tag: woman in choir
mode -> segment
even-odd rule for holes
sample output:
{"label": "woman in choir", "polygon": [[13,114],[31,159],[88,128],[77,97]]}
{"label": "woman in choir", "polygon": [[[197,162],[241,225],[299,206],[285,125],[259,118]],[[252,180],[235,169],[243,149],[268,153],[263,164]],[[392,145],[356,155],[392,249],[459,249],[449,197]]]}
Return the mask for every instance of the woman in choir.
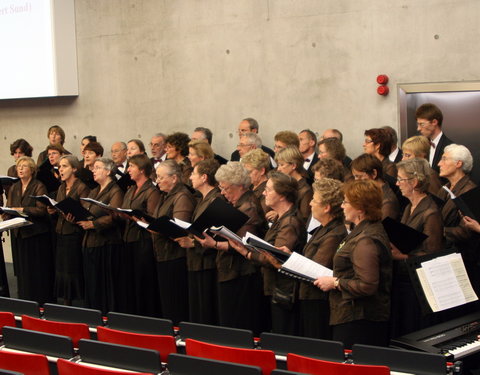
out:
{"label": "woman in choir", "polygon": [[[109,311],[118,311],[118,306],[123,306],[124,292],[119,287],[121,264],[120,264],[123,252],[123,247],[120,224],[110,214],[100,207],[90,202],[85,202],[84,205],[94,217],[92,220],[80,221],[76,223],[85,231],[82,247],[85,284],[85,301],[86,307],[101,310],[104,314]],[[121,207],[123,200],[123,193],[111,176],[114,165],[113,160],[106,158],[98,158],[93,164],[93,177],[98,186],[89,192],[88,197],[116,208]],[[93,143],[87,144],[86,149]]]}
{"label": "woman in choir", "polygon": [[394,274],[392,300],[392,336],[397,337],[426,327],[432,322],[427,318],[423,318],[418,300],[409,277],[406,260],[415,257],[436,252],[444,249],[443,236],[443,226],[441,213],[434,201],[427,192],[429,183],[430,167],[427,161],[421,158],[415,158],[398,163],[398,172],[397,183],[403,196],[407,198],[409,202],[404,211],[401,222],[429,236],[407,255],[402,253],[392,245],[392,254],[394,261]]}
{"label": "woman in choir", "polygon": [[[185,236],[176,240],[180,246],[187,249],[187,257],[190,322],[213,325],[218,324],[217,271],[215,262],[217,254],[217,250],[213,248],[203,248],[201,244],[192,237]],[[202,197],[201,201],[197,205],[192,216],[192,223],[196,220],[214,200],[221,196],[215,178],[215,174],[219,167],[218,162],[211,158],[196,163],[190,178],[192,183],[192,187],[200,193]]]}
{"label": "woman in choir", "polygon": [[344,187],[344,200],[342,206],[346,220],[354,223],[355,227],[346,237],[339,246],[333,258],[333,276],[326,276],[318,278],[314,283],[324,292],[330,292],[329,298],[330,304],[330,322],[333,340],[344,342],[346,348],[350,348],[355,343],[382,346],[388,346],[388,323],[390,315],[390,298],[392,271],[392,264],[389,241],[381,222],[382,193],[380,188],[372,180],[348,182]]}
{"label": "woman in choir", "polygon": [[7,205],[28,216],[33,225],[14,229],[12,239],[12,248],[16,249],[17,255],[17,264],[16,271],[18,283],[18,295],[20,299],[34,300],[41,304],[48,302],[53,302],[53,281],[54,273],[53,266],[54,262],[49,219],[45,205],[31,197],[46,194],[46,188],[41,182],[35,179],[36,166],[33,159],[24,155],[16,161],[17,173],[20,180],[11,186],[8,195]]}
{"label": "woman in choir", "polygon": [[[300,217],[296,206],[298,191],[298,183],[294,178],[277,171],[271,171],[264,191],[265,203],[277,213],[278,217],[266,233],[264,239],[275,247],[283,247],[284,251],[289,253],[293,251],[300,252],[306,241],[306,234],[304,222]],[[298,285],[297,280],[277,272],[278,264],[270,264],[272,257],[249,252],[249,250],[242,245],[232,241],[230,245],[248,259],[261,263],[263,268],[264,294],[270,299],[272,332],[276,333],[294,335],[298,335],[298,315],[299,311],[298,302]],[[287,296],[288,301],[284,300],[282,296]]]}
{"label": "woman in choir", "polygon": [[141,140],[137,139],[132,139],[127,142],[127,158],[129,158],[135,155],[144,154],[146,154],[144,143]]}
{"label": "woman in choir", "polygon": [[[78,226],[69,221],[62,215],[58,215],[55,231],[56,233],[56,246],[55,289],[55,296],[63,299],[65,305],[71,305],[73,300],[83,300],[84,296],[84,285],[82,251],[82,242],[84,231]],[[78,201],[81,198],[87,197],[90,191],[88,187],[76,177],[75,173],[81,167],[77,157],[70,155],[62,156],[59,162],[59,172],[62,183],[58,190],[56,198],[57,202],[61,202],[68,197]],[[49,209],[50,214],[55,213],[55,209]]]}
{"label": "woman in choir", "polygon": [[[14,158],[15,164],[10,167],[7,172],[7,176],[12,177],[18,177],[16,167],[16,163],[19,158],[23,156],[32,157],[33,147],[24,139],[16,139],[10,146],[10,150],[11,154]],[[14,248],[15,240],[13,239],[14,235],[14,231],[10,231],[11,240],[12,248],[11,246],[14,275],[18,274],[17,273],[17,251],[15,247]],[[8,198],[8,192],[11,186],[12,185],[3,185],[3,189],[5,193],[5,197]],[[3,207],[3,196],[1,196],[1,190],[0,192],[0,202]]]}
{"label": "woman in choir", "polygon": [[354,176],[355,180],[373,180],[382,191],[383,195],[382,206],[382,219],[389,217],[395,220],[399,220],[400,216],[400,208],[398,200],[391,188],[383,179],[383,171],[382,164],[378,158],[370,154],[363,154],[352,161],[351,167],[353,176]]}
{"label": "woman in choir", "polygon": [[270,169],[270,156],[259,148],[250,151],[242,157],[241,162],[245,168],[249,173],[251,179],[253,192],[259,201],[265,214],[271,210],[265,203],[265,197],[263,193],[268,179],[267,174]]}
{"label": "woman in choir", "polygon": [[343,175],[341,181],[345,182],[349,181],[353,179],[350,169],[346,167],[343,163],[346,157],[346,152],[345,148],[340,139],[334,138],[326,138],[318,141],[318,155],[320,159],[329,158],[335,160],[341,170]]}
{"label": "woman in choir", "polygon": [[[232,248],[228,241],[217,241],[205,233],[205,239],[195,238],[206,248],[215,248],[218,252],[216,261],[218,276],[218,285],[219,325],[253,330],[256,335],[262,331],[263,318],[260,313],[263,300],[262,293],[262,281],[259,268]],[[225,165],[220,166],[215,176],[222,194],[231,204],[249,217],[248,221],[235,233],[242,237],[248,232],[261,237],[265,234],[266,224],[261,207],[253,192],[249,189],[251,182],[248,171],[238,162],[230,162]]]}
{"label": "woman in choir", "polygon": [[304,159],[298,148],[289,146],[276,153],[275,160],[278,163],[277,170],[294,178],[298,183],[298,198],[297,205],[299,210],[300,218],[305,222],[306,222],[311,212],[311,208],[309,204],[313,195],[313,191],[310,185],[308,185],[306,178],[306,172],[303,167]]}
{"label": "woman in choir", "polygon": [[[441,189],[438,194],[441,199],[445,202],[441,210],[444,227],[444,233],[447,247],[454,247],[461,251],[464,262],[470,279],[476,290],[480,290],[480,282],[479,271],[477,263],[478,259],[478,254],[473,243],[472,232],[465,226],[460,212],[445,189]],[[439,162],[440,176],[448,180],[446,186],[458,197],[477,186],[470,178],[470,173],[473,167],[473,159],[471,153],[464,145],[452,144],[445,147],[444,152]]]}
{"label": "woman in choir", "polygon": [[312,167],[312,171],[314,174],[314,181],[319,181],[323,178],[329,178],[337,180],[343,182],[344,176],[344,166],[333,159],[326,157],[319,159],[317,163]]}
{"label": "woman in choir", "polygon": [[[10,146],[10,152],[14,159],[15,163],[20,157],[25,156],[32,157],[33,148],[26,140],[21,138],[14,141]],[[16,163],[9,168],[7,172],[7,176],[14,177],[18,177],[16,170]],[[6,189],[6,194],[8,192]]]}
{"label": "woman in choir", "polygon": [[389,160],[389,156],[391,152],[393,141],[391,134],[389,131],[383,128],[372,128],[364,132],[364,139],[363,148],[365,153],[370,154],[378,158],[382,163],[383,171],[384,176],[387,175],[391,176],[394,180],[397,176],[397,170],[396,165]]}
{"label": "woman in choir", "polygon": [[[63,129],[59,126],[58,125],[54,125],[49,128],[47,133],[47,137],[49,140],[49,145],[59,145],[63,146],[63,145],[65,141],[65,133]],[[39,166],[48,159],[48,154],[46,149],[39,154],[37,161],[37,165]],[[71,154],[71,153],[65,150],[65,154]]]}
{"label": "woman in choir", "polygon": [[214,159],[214,154],[212,149],[210,145],[203,141],[192,141],[188,143],[189,151],[188,158],[191,164],[192,168],[202,160],[210,159]]}
{"label": "woman in choir", "polygon": [[78,178],[80,178],[90,189],[94,189],[99,186],[94,177],[94,173],[93,175],[95,161],[103,156],[104,151],[103,147],[100,143],[96,142],[90,142],[83,148],[84,164],[77,173]]}
{"label": "woman in choir", "polygon": [[[323,178],[313,183],[314,196],[310,203],[312,210],[312,216],[322,224],[316,229],[301,253],[306,257],[330,269],[333,269],[333,258],[340,244],[347,234],[344,222],[344,214],[341,206],[343,200],[342,183],[337,179]],[[324,339],[331,339],[331,329],[329,325],[330,311],[328,293],[322,291],[310,283],[301,282],[299,290],[300,310],[300,327],[302,336]]]}
{"label": "woman in choir", "polygon": [[[83,137],[81,141],[80,148],[80,153],[83,158],[84,153],[84,149],[87,144],[91,142],[97,142],[97,137],[92,135],[88,135],[84,137]],[[84,163],[84,159],[83,159],[79,161],[82,166]]]}
{"label": "woman in choir", "polygon": [[[134,219],[123,213],[123,218],[127,220],[123,239],[125,243],[129,267],[129,289],[132,293],[131,297],[133,301],[131,309],[134,314],[153,316],[159,316],[160,312],[158,297],[157,279],[152,239],[150,233],[136,224]],[[129,158],[127,171],[135,185],[129,187],[124,197],[122,208],[138,210],[150,216],[154,216],[154,212],[161,200],[161,194],[149,177],[152,172],[152,163],[146,154],[138,154]]]}
{"label": "woman in choir", "polygon": [[190,141],[189,135],[180,132],[176,132],[167,136],[166,141],[166,147],[167,159],[174,160],[181,168],[182,172],[181,177],[181,181],[185,184],[190,184],[189,178],[192,171],[192,166],[187,156],[189,152],[188,146]]}
{"label": "woman in choir", "polygon": [[[402,160],[407,160],[415,158],[422,158],[428,161],[429,160],[430,146],[430,142],[428,138],[424,136],[414,136],[409,138],[404,142],[402,146],[403,156]],[[429,184],[428,192],[435,196],[439,196],[441,190],[442,184],[438,172],[431,168],[430,167]]]}
{"label": "woman in choir", "polygon": [[[162,313],[164,318],[171,319],[175,325],[184,320],[188,320],[189,313],[188,302],[188,289],[186,255],[186,250],[175,241],[164,234],[155,233],[152,235],[155,255]],[[182,171],[180,166],[173,160],[166,160],[157,167],[157,187],[165,194],[162,203],[158,205],[154,213],[155,217],[167,216],[172,219],[176,218],[185,221],[190,222],[196,203],[194,198],[187,187],[181,182]]]}

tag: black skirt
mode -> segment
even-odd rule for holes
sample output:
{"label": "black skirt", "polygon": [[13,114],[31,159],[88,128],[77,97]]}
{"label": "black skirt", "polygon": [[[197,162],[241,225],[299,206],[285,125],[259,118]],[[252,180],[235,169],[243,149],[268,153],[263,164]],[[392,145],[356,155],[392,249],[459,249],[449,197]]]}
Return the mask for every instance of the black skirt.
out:
{"label": "black skirt", "polygon": [[55,296],[70,301],[84,298],[84,285],[83,268],[82,249],[81,245],[83,234],[80,232],[67,235],[57,234],[56,249],[55,288]]}
{"label": "black skirt", "polygon": [[85,305],[89,308],[100,309],[104,315],[110,311],[118,311],[119,307],[123,304],[122,295],[123,290],[119,281],[121,276],[121,259],[124,252],[122,244],[112,244],[103,246],[83,248],[83,264],[85,283]]}
{"label": "black skirt", "polygon": [[190,322],[214,325],[218,324],[218,317],[217,274],[216,269],[209,269],[211,270],[192,271],[188,271],[189,298]]}
{"label": "black skirt", "polygon": [[129,312],[136,314],[157,317],[161,316],[157,274],[151,236],[146,239],[141,241],[126,243],[126,262],[124,265],[124,275],[126,275],[126,286],[130,300]]}
{"label": "black skirt", "polygon": [[15,244],[17,251],[17,266],[18,298],[36,301],[40,304],[50,302],[54,302],[53,297],[54,267],[53,253],[51,245],[51,234],[48,232],[26,238],[15,237]]}

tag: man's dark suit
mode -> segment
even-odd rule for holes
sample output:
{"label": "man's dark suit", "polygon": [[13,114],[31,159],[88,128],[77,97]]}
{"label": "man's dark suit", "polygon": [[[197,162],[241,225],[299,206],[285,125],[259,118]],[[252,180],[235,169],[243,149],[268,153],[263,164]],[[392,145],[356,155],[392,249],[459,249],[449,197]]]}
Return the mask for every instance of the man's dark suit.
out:
{"label": "man's dark suit", "polygon": [[[275,154],[274,151],[267,147],[262,145],[261,147],[263,151],[267,153],[273,158],[275,158]],[[238,150],[235,150],[231,155],[231,161],[239,161],[240,159],[240,155]]]}
{"label": "man's dark suit", "polygon": [[307,170],[308,177],[307,179],[307,183],[308,181],[310,185],[311,184],[314,182],[314,173],[312,169],[313,167],[319,160],[318,154],[315,152],[312,158],[312,160]]}
{"label": "man's dark suit", "polygon": [[393,162],[394,163],[396,164],[397,163],[401,161],[403,157],[403,153],[402,149],[398,148],[398,152]]}
{"label": "man's dark suit", "polygon": [[439,172],[439,170],[438,163],[439,163],[444,151],[444,148],[449,145],[455,143],[452,141],[444,134],[443,133],[439,141],[439,142],[435,148],[435,152],[433,160],[431,167],[436,171]]}

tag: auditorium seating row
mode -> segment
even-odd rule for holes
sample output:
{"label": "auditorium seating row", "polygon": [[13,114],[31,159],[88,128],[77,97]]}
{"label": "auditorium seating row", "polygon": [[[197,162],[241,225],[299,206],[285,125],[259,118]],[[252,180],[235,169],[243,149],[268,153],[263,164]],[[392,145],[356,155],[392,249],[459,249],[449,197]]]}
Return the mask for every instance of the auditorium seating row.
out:
{"label": "auditorium seating row", "polygon": [[252,331],[184,322],[176,329],[169,320],[110,312],[103,318],[100,311],[52,304],[45,304],[41,310],[36,302],[0,297],[0,325],[4,343],[0,350],[0,368],[29,375],[82,374],[124,374],[125,370],[137,373],[162,373],[174,375],[208,374],[249,375],[302,374],[388,374],[396,372],[423,375],[443,375],[452,370],[441,355],[362,345],[355,345],[350,353],[345,351],[342,343],[331,341],[266,333],[262,333],[259,339],[254,339]]}

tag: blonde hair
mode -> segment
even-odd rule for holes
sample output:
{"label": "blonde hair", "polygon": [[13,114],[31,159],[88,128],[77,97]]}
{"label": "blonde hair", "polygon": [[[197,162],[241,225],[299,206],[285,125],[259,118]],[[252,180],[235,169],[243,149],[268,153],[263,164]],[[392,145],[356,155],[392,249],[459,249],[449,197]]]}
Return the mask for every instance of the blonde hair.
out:
{"label": "blonde hair", "polygon": [[413,136],[404,141],[402,148],[404,151],[407,150],[411,151],[414,155],[416,157],[428,159],[430,152],[430,142],[427,137],[423,136]]}
{"label": "blonde hair", "polygon": [[241,162],[244,165],[249,164],[255,169],[259,170],[265,168],[266,173],[270,168],[270,156],[261,149],[255,149],[248,152],[242,157]]}
{"label": "blonde hair", "polygon": [[194,149],[198,156],[203,158],[204,159],[211,159],[214,157],[214,153],[210,145],[201,140],[197,140],[195,141],[190,141],[188,145],[188,147]]}
{"label": "blonde hair", "polygon": [[276,162],[283,162],[295,165],[296,171],[300,173],[305,172],[303,166],[304,160],[303,156],[297,147],[289,146],[283,149],[282,149],[276,153],[275,158]]}
{"label": "blonde hair", "polygon": [[343,210],[341,206],[344,198],[343,190],[342,189],[343,183],[336,179],[328,178],[322,178],[321,180],[314,182],[312,186],[314,193],[319,195],[323,205],[330,205],[330,215],[335,218],[344,218]]}
{"label": "blonde hair", "polygon": [[31,157],[27,156],[23,156],[19,158],[18,158],[16,162],[16,166],[18,169],[18,165],[22,162],[25,162],[31,170],[32,175],[34,175],[35,174],[37,170],[37,166],[33,159]]}

